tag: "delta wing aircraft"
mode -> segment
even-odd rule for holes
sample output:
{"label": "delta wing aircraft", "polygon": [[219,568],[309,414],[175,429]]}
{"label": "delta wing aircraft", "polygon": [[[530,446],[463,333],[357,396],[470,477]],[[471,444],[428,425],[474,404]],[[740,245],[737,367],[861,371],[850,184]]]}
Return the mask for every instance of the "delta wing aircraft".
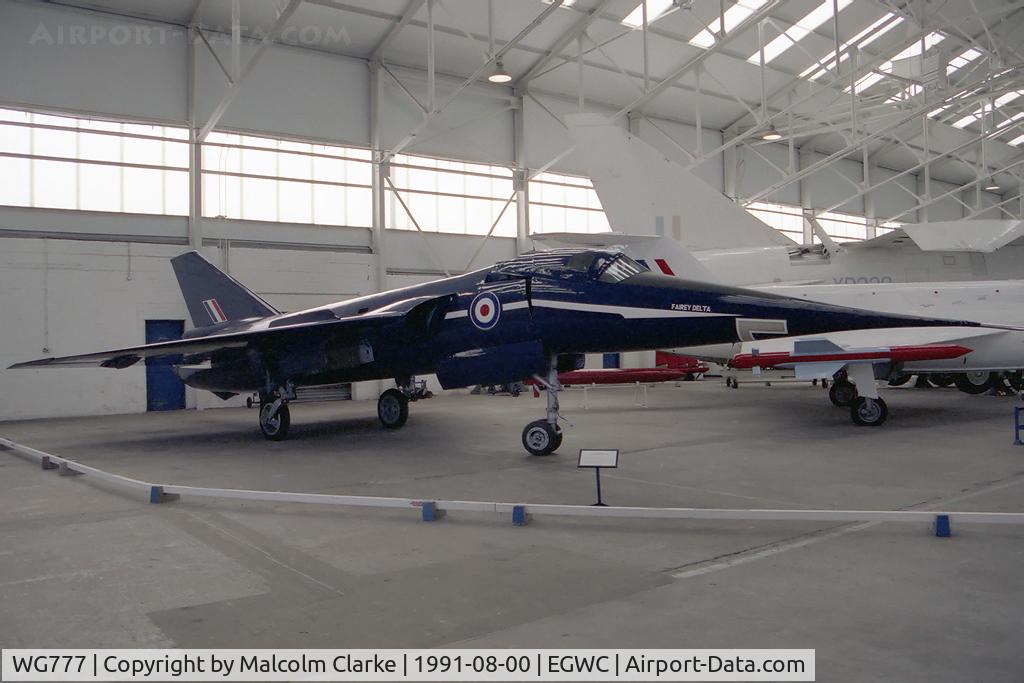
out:
{"label": "delta wing aircraft", "polygon": [[[185,384],[226,397],[246,391],[260,393],[259,427],[268,439],[284,439],[291,423],[288,402],[294,398],[296,387],[393,378],[398,386],[384,391],[378,399],[378,417],[384,427],[394,429],[406,423],[410,398],[415,398],[415,376],[435,372],[443,388],[506,383],[533,377],[547,388],[547,417],[527,424],[522,433],[523,446],[533,455],[547,455],[559,447],[563,435],[559,425],[558,372],[582,367],[583,354],[736,342],[762,333],[800,335],[878,328],[979,328],[979,323],[889,314],[836,306],[731,287],[663,277],[624,254],[610,251],[572,249],[533,253],[458,276],[284,315],[193,251],[171,260],[194,326],[183,339],[93,353],[18,363],[11,368],[98,367],[124,369],[149,356],[182,356],[175,369]],[[879,399],[864,390],[853,406],[868,416],[880,408]]]}

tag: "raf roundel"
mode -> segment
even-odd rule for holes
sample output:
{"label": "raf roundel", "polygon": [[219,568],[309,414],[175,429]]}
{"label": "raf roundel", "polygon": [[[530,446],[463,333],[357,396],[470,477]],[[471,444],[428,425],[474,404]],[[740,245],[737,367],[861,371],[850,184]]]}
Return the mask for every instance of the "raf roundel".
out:
{"label": "raf roundel", "polygon": [[482,292],[474,298],[469,308],[471,322],[479,329],[484,330],[492,329],[498,322],[501,312],[501,304],[496,295],[490,292]]}

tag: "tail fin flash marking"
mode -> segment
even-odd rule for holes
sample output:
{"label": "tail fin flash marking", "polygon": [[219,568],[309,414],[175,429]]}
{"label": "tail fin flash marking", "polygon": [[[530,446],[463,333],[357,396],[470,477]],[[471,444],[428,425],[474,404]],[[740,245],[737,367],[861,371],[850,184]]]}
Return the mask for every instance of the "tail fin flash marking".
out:
{"label": "tail fin flash marking", "polygon": [[655,262],[663,274],[670,276],[675,276],[675,274],[665,259],[661,258],[656,258]]}
{"label": "tail fin flash marking", "polygon": [[280,313],[275,308],[233,278],[216,267],[197,252],[192,251],[173,258],[171,262],[190,316],[194,325],[200,327],[242,319],[271,317]]}
{"label": "tail fin flash marking", "polygon": [[227,318],[216,299],[209,299],[202,302],[206,309],[213,324],[226,322]]}

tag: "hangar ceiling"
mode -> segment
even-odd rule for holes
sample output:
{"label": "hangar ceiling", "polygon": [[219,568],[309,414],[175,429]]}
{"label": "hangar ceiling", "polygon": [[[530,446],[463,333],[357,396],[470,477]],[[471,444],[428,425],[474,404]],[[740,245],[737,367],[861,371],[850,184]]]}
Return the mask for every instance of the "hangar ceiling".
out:
{"label": "hangar ceiling", "polygon": [[[716,149],[694,149],[691,140],[676,143],[694,162],[737,149],[763,159],[777,174],[754,199],[763,197],[841,159],[954,182],[970,193],[991,186],[1007,203],[1019,200],[1024,152],[1023,1],[1000,0],[647,0],[646,26],[640,0],[312,0],[248,0],[240,5],[239,31],[244,36],[261,39],[276,26],[278,42],[423,70],[432,62],[436,74],[485,81],[499,57],[517,92],[553,95],[634,117],[654,116],[724,132],[724,143]],[[55,2],[202,29],[207,34],[232,34],[234,0],[95,0]],[[877,183],[867,176],[850,187],[851,198],[863,194]],[[788,146],[788,162],[766,153],[767,144]],[[807,167],[796,157],[810,150],[825,156]]]}

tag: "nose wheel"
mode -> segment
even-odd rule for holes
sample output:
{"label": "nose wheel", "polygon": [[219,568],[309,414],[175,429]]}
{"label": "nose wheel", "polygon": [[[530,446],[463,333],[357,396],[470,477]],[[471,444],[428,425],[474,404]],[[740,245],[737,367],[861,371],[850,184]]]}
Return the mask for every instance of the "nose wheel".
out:
{"label": "nose wheel", "polygon": [[522,442],[526,451],[535,456],[547,456],[559,448],[562,442],[563,434],[558,424],[559,414],[558,393],[563,389],[558,380],[557,357],[552,357],[547,378],[543,378],[537,375],[533,378],[544,387],[548,405],[546,419],[533,421],[524,428],[522,435]]}
{"label": "nose wheel", "polygon": [[562,432],[557,425],[551,425],[547,420],[543,419],[529,423],[524,429],[522,435],[522,442],[525,448],[533,456],[547,456],[559,448],[562,442]]}

